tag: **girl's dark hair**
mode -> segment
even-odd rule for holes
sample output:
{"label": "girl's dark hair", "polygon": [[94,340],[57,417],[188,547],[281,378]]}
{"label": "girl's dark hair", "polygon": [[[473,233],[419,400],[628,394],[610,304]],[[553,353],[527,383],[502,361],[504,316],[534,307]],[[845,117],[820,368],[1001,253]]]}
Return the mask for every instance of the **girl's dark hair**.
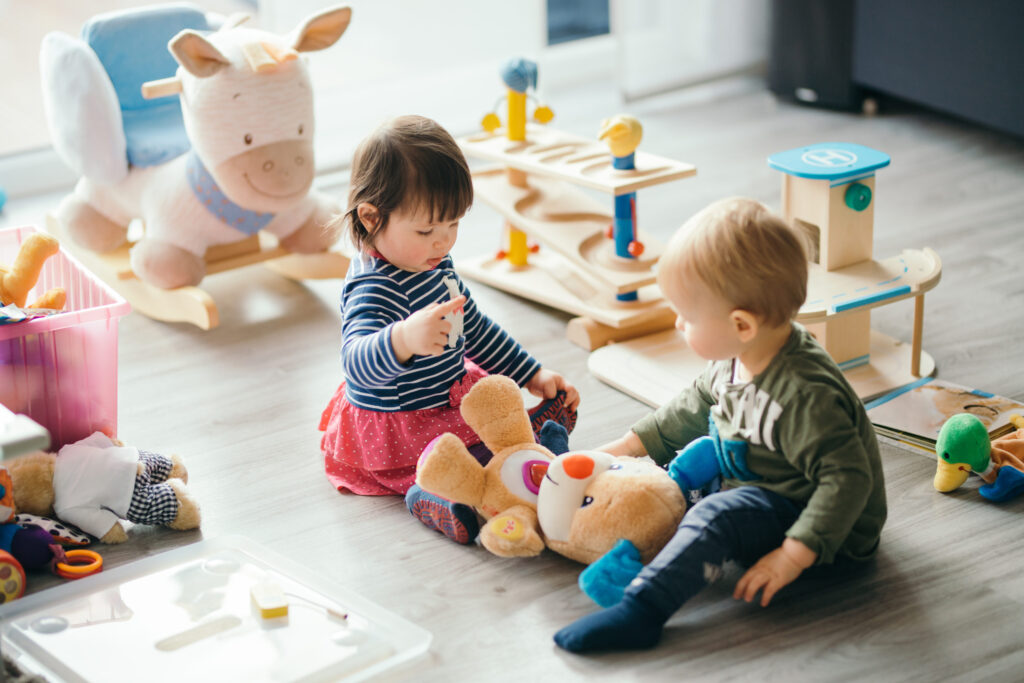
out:
{"label": "girl's dark hair", "polygon": [[[473,200],[473,187],[467,163],[461,150],[450,134],[433,120],[421,116],[409,115],[395,118],[384,124],[361,142],[354,155],[347,211],[338,219],[347,222],[351,242],[358,249],[372,245],[375,237],[386,228],[391,214],[397,209],[425,211],[432,223],[456,220],[467,211]],[[356,209],[362,203],[372,204],[379,212],[379,220],[373,228],[362,223]]]}

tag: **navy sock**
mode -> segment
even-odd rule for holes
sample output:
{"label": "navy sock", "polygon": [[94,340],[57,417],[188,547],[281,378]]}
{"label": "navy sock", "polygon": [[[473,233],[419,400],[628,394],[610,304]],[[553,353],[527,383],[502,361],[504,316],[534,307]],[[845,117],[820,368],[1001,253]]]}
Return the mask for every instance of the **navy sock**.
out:
{"label": "navy sock", "polygon": [[414,484],[406,494],[405,502],[410,513],[428,527],[441,533],[460,544],[471,544],[479,533],[479,523],[475,512],[470,506],[445,499],[428,492]]}
{"label": "navy sock", "polygon": [[660,639],[666,618],[634,598],[627,596],[616,605],[582,618],[558,631],[554,637],[555,643],[565,650],[578,653],[618,650],[633,650],[653,648]]}
{"label": "navy sock", "polygon": [[566,395],[565,391],[559,391],[554,398],[544,400],[532,409],[528,411],[532,429],[535,434],[539,433],[546,420],[552,420],[564,426],[567,432],[572,433],[577,420],[577,414],[576,410],[569,409],[566,403]]}

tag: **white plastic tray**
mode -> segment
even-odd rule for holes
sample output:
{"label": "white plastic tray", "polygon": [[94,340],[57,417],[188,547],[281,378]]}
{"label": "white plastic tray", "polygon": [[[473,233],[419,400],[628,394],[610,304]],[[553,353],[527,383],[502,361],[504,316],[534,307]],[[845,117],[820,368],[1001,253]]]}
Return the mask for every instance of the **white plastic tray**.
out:
{"label": "white plastic tray", "polygon": [[[193,544],[37,593],[0,607],[0,642],[3,652],[27,672],[40,674],[52,681],[108,683],[230,681],[361,681],[426,652],[431,634],[358,595],[313,576],[296,564],[243,537],[226,537]],[[265,620],[251,602],[250,589],[256,582],[270,579],[286,592],[289,615]]]}

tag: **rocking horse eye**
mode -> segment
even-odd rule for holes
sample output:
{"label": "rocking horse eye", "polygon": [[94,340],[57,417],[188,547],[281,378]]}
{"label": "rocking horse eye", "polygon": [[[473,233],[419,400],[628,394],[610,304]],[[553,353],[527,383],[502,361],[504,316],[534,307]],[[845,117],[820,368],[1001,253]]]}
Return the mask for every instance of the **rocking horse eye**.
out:
{"label": "rocking horse eye", "polygon": [[248,133],[246,133],[244,137],[244,141],[246,145],[250,145],[252,143],[253,139],[252,135]]}
{"label": "rocking horse eye", "polygon": [[302,135],[304,131],[304,127],[301,123],[298,127],[298,134],[301,135]]}
{"label": "rocking horse eye", "polygon": [[585,507],[589,505],[593,502],[593,497],[589,496],[585,496],[582,502],[581,507]]}
{"label": "rocking horse eye", "polygon": [[620,464],[614,464],[609,467],[609,470],[617,470],[622,469],[623,466]]}

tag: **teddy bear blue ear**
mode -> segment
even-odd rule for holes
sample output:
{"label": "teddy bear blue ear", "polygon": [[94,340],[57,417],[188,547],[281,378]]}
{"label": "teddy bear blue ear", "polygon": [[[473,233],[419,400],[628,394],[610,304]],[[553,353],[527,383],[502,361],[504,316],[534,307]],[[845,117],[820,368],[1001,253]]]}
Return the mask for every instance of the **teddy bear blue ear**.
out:
{"label": "teddy bear blue ear", "polygon": [[557,455],[567,452],[569,450],[568,441],[568,432],[564,426],[552,420],[547,420],[542,426],[538,434],[538,442],[543,446],[552,452],[552,454]]}

